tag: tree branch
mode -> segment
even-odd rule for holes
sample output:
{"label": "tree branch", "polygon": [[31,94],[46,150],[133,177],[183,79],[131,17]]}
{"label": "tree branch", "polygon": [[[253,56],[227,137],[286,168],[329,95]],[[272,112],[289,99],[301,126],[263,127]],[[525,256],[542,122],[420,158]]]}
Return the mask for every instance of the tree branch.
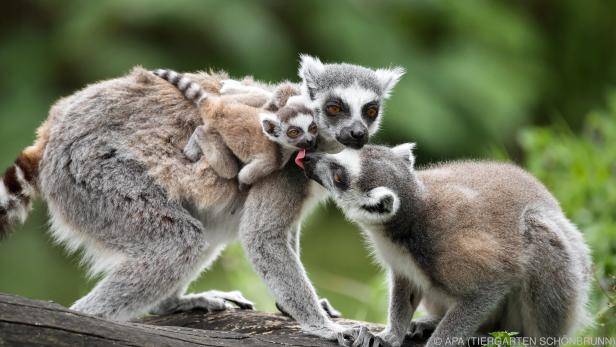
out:
{"label": "tree branch", "polygon": [[[253,311],[244,311],[234,310],[212,313],[197,311],[161,316],[151,316],[134,323],[118,323],[73,312],[55,303],[39,301],[6,294],[0,294],[0,346],[158,346],[192,346],[266,346],[270,345],[295,346],[337,346],[334,342],[302,334],[298,325],[291,319],[282,315]],[[407,340],[404,346],[422,346],[420,342]],[[383,326],[370,324],[371,329],[378,330]],[[344,324],[360,323],[355,321],[340,320]]]}

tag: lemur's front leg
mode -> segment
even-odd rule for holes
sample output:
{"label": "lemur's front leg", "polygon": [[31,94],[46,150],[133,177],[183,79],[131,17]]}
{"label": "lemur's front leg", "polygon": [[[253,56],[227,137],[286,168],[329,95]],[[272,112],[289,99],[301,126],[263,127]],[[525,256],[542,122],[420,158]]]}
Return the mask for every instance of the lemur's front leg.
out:
{"label": "lemur's front leg", "polygon": [[331,321],[320,305],[316,293],[305,272],[299,258],[289,243],[289,234],[297,230],[305,194],[307,180],[297,168],[290,165],[274,173],[255,183],[247,196],[239,229],[241,242],[255,270],[268,286],[275,299],[302,327],[304,332],[332,340],[337,339],[337,334],[348,329]]}
{"label": "lemur's front leg", "polygon": [[229,148],[227,147],[222,138],[218,133],[208,128],[206,124],[196,128],[184,149],[184,153],[191,161],[195,162],[207,153],[206,159],[214,171],[222,178],[230,179],[237,176],[239,170],[237,160]]}
{"label": "lemur's front leg", "polygon": [[422,294],[420,290],[413,285],[407,278],[390,270],[389,280],[390,284],[389,313],[387,326],[383,331],[375,335],[393,347],[397,347],[402,344],[411,323],[412,316],[420,302]]}
{"label": "lemur's front leg", "polygon": [[354,332],[350,334],[350,339],[343,338],[339,338],[340,345],[345,346],[379,346],[398,347],[402,345],[410,325],[412,316],[418,305],[421,300],[422,292],[405,277],[390,271],[389,278],[390,285],[389,308],[388,323],[385,329],[381,332],[375,335],[370,332],[364,327],[357,328]]}
{"label": "lemur's front leg", "polygon": [[[290,247],[294,250],[297,257],[300,258],[300,239],[301,227],[299,224],[295,231],[292,231],[289,236],[289,243]],[[338,318],[342,317],[342,313],[335,309],[331,304],[328,299],[324,298],[320,298],[319,302],[322,308],[323,308],[330,318]],[[290,316],[279,303],[276,302],[276,307],[283,315]]]}

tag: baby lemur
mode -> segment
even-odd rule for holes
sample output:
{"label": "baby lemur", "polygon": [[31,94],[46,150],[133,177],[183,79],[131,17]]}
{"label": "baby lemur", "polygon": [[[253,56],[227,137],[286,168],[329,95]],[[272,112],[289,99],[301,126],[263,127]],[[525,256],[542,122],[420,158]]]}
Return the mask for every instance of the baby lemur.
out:
{"label": "baby lemur", "polygon": [[[520,168],[509,164],[467,161],[441,164],[422,170],[414,170],[413,143],[395,147],[367,146],[360,150],[347,149],[337,154],[308,154],[304,160],[306,175],[325,187],[348,218],[360,225],[383,265],[389,269],[391,283],[388,327],[376,337],[361,333],[355,342],[377,345],[383,343],[399,347],[409,329],[415,335],[435,330],[426,345],[430,347],[441,344],[464,344],[470,336],[498,330],[521,332],[521,336],[538,338],[563,336],[587,321],[586,307],[591,276],[591,261],[588,248],[578,230],[564,215],[555,199],[540,182]],[[431,316],[411,323],[413,313],[421,300]]]}
{"label": "baby lemur", "polygon": [[[160,69],[152,72],[156,75],[174,84],[186,98],[194,102],[200,109],[204,125],[197,127],[183,151],[191,160],[196,161],[203,153],[207,153],[207,159],[211,166],[221,177],[230,178],[237,176],[241,186],[248,186],[263,177],[284,166],[293,153],[298,150],[311,148],[316,145],[317,127],[312,110],[305,105],[302,98],[296,94],[301,93],[297,87],[287,84],[281,84],[273,93],[257,87],[244,87],[245,93],[235,93],[228,95],[215,95],[207,92],[199,85],[186,76],[173,71]],[[246,165],[238,172],[237,163],[233,155]],[[226,84],[233,84],[232,80]]]}

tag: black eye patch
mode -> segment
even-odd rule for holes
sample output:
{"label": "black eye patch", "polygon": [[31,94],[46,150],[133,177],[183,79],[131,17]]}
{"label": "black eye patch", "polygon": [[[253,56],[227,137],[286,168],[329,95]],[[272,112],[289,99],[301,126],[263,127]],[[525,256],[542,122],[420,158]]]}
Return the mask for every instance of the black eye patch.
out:
{"label": "black eye patch", "polygon": [[333,162],[330,166],[330,171],[332,176],[331,178],[334,185],[340,190],[345,191],[349,188],[349,179],[345,168]]}
{"label": "black eye patch", "polygon": [[346,113],[350,112],[350,108],[349,107],[340,97],[336,96],[331,96],[326,99],[324,106],[325,110],[328,106],[337,106],[341,109],[339,113]]}
{"label": "black eye patch", "polygon": [[[362,117],[366,119],[370,122],[374,121],[378,116],[379,110],[379,105],[380,105],[378,101],[375,101],[367,103],[362,107]],[[376,111],[376,115],[375,115],[371,117],[369,113],[372,108]]]}

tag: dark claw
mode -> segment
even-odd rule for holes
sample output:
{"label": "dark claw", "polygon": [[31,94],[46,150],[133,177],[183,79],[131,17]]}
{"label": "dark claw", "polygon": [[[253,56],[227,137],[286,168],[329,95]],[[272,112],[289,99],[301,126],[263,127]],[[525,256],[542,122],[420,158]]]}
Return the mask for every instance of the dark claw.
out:
{"label": "dark claw", "polygon": [[234,304],[243,310],[254,310],[255,308],[253,304],[243,303],[245,302],[240,302],[232,300],[227,299],[225,300]]}
{"label": "dark claw", "polygon": [[351,335],[346,334],[342,332],[341,332],[337,334],[338,345],[346,347],[351,347],[353,342],[353,339]]}

